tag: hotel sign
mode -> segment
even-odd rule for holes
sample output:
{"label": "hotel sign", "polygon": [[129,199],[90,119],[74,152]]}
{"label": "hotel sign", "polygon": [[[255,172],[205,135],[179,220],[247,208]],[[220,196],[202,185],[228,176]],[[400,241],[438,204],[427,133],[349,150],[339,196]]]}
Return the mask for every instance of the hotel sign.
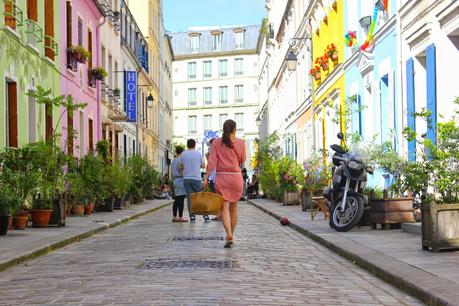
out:
{"label": "hotel sign", "polygon": [[127,117],[129,122],[137,122],[137,109],[136,105],[137,97],[137,75],[136,71],[125,71],[125,95],[126,109]]}

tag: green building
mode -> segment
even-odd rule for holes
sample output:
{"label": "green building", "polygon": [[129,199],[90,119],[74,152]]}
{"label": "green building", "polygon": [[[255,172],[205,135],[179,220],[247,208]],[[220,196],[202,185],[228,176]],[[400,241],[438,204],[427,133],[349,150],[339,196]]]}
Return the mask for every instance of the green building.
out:
{"label": "green building", "polygon": [[61,110],[55,109],[48,113],[43,105],[39,105],[26,94],[38,86],[52,90],[55,96],[60,95],[60,79],[59,70],[60,56],[58,43],[59,31],[59,0],[0,0],[0,127],[0,149],[6,146],[13,147],[19,147],[31,142],[43,140],[52,132],[53,124],[57,122]]}

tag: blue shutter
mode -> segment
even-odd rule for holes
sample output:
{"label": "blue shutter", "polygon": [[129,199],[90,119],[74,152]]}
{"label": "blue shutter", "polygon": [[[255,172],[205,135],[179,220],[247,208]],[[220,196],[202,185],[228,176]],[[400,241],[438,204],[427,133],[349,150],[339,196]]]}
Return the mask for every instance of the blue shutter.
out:
{"label": "blue shutter", "polygon": [[[414,76],[414,62],[412,58],[406,61],[406,72],[407,108],[407,127],[415,131],[416,127],[414,115],[415,109],[415,99]],[[414,140],[408,142],[408,158],[411,162],[416,160],[416,155],[415,151],[416,145]]]}
{"label": "blue shutter", "polygon": [[431,111],[430,124],[427,131],[427,137],[434,143],[436,143],[436,136],[437,114],[437,100],[436,77],[436,49],[434,44],[427,46],[426,53],[426,63],[427,95],[427,109]]}

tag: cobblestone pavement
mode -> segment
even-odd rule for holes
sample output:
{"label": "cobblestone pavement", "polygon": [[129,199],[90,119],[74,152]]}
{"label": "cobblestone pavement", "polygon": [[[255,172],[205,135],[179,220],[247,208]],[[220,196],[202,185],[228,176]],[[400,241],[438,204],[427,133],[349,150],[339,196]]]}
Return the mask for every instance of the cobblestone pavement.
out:
{"label": "cobblestone pavement", "polygon": [[282,227],[276,220],[243,202],[240,206],[240,223],[236,233],[234,249],[224,249],[222,239],[224,232],[220,223],[214,222],[205,225],[200,217],[195,224],[186,224],[171,223],[171,213],[169,207],[75,244],[58,250],[47,255],[0,273],[0,305],[68,305],[110,305],[330,305],[420,305],[420,302],[324,248],[302,235],[287,227]]}

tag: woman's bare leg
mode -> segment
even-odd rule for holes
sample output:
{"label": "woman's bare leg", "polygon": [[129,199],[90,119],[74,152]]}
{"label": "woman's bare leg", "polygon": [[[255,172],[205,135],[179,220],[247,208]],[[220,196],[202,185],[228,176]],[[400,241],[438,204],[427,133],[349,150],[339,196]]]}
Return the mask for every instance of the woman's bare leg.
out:
{"label": "woman's bare leg", "polygon": [[238,203],[237,201],[229,204],[229,210],[231,222],[231,232],[234,236],[235,229],[238,221]]}
{"label": "woman's bare leg", "polygon": [[232,240],[233,238],[231,227],[230,211],[229,208],[230,203],[225,201],[222,205],[221,210],[221,216],[223,225],[226,232],[227,238],[228,240]]}

